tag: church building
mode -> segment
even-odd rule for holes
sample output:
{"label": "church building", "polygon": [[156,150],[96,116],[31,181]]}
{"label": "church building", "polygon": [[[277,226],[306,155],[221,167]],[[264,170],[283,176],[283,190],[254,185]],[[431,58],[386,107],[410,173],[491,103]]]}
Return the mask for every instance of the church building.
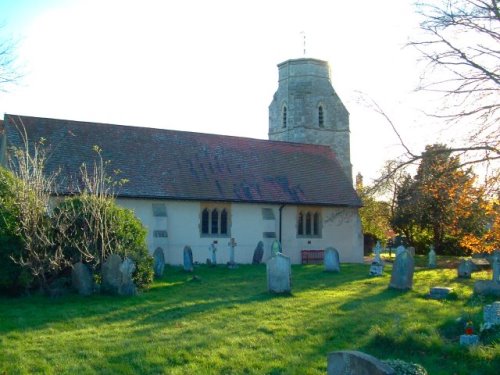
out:
{"label": "church building", "polygon": [[232,237],[236,240],[235,259],[236,263],[250,263],[259,240],[264,242],[264,261],[270,256],[272,242],[279,239],[284,254],[291,258],[292,263],[302,263],[311,250],[323,250],[330,245],[338,250],[341,262],[363,262],[363,238],[358,210],[362,204],[353,187],[349,142],[349,114],[331,84],[328,62],[310,58],[300,58],[279,63],[279,86],[269,107],[269,140],[140,127],[84,122],[6,114],[0,125],[0,164],[8,167],[8,152],[13,147],[23,147],[22,128],[30,141],[35,142],[43,138],[48,151],[47,172],[58,171],[63,178],[58,194],[73,194],[82,162],[91,167],[95,159],[94,145],[100,147],[104,160],[110,160],[110,170],[120,169],[120,177],[129,181],[117,190],[117,204],[132,210],[148,230],[148,246],[151,254],[158,248],[162,249],[168,264],[182,264],[183,246],[191,246],[195,262],[205,263],[211,244],[216,243],[218,263],[229,262],[229,243]]}

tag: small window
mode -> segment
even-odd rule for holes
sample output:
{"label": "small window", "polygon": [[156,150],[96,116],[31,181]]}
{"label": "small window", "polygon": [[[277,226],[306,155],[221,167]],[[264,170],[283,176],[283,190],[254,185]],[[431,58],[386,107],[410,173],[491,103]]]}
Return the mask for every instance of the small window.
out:
{"label": "small window", "polygon": [[285,106],[283,106],[282,113],[282,127],[285,128],[287,127],[287,107]]}
{"label": "small window", "polygon": [[319,234],[319,230],[320,216],[318,212],[315,212],[313,218],[313,234],[314,236],[318,236]]}
{"label": "small window", "polygon": [[227,235],[227,221],[228,217],[226,209],[224,209],[221,211],[220,230],[220,234],[223,235]]}
{"label": "small window", "polygon": [[318,108],[318,123],[319,127],[323,128],[324,126],[324,114],[323,107],[321,104]]}
{"label": "small window", "polygon": [[226,204],[208,203],[201,203],[201,210],[200,235],[203,237],[230,237],[230,205]]}
{"label": "small window", "polygon": [[204,209],[202,212],[202,221],[201,230],[202,234],[208,234],[209,232],[209,213],[208,209]]}
{"label": "small window", "polygon": [[312,225],[311,218],[311,213],[309,212],[307,212],[306,217],[306,227],[305,234],[309,236],[312,233],[311,228],[311,223]]}
{"label": "small window", "polygon": [[304,233],[304,220],[303,213],[301,212],[299,212],[298,219],[298,235],[303,235]]}
{"label": "small window", "polygon": [[156,238],[167,238],[168,236],[168,234],[166,230],[154,230],[153,235]]}
{"label": "small window", "polygon": [[274,212],[272,208],[262,208],[262,216],[264,220],[275,220],[275,217]]}
{"label": "small window", "polygon": [[219,216],[218,211],[217,209],[213,209],[211,215],[211,233],[214,234],[218,234],[219,224]]}
{"label": "small window", "polygon": [[167,216],[166,205],[164,204],[154,203],[152,204],[153,216],[158,217],[165,217]]}
{"label": "small window", "polygon": [[311,207],[312,208],[302,208],[298,211],[297,222],[297,237],[321,237],[321,213],[320,209]]}
{"label": "small window", "polygon": [[276,238],[276,232],[263,232],[263,238]]}

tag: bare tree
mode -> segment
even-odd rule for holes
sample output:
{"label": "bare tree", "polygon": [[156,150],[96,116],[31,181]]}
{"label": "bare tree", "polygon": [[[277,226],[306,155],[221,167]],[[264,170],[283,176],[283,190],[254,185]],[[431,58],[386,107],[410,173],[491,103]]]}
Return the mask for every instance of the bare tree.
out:
{"label": "bare tree", "polygon": [[408,43],[421,53],[427,65],[419,90],[438,92],[443,94],[442,106],[435,112],[428,115],[446,120],[468,129],[467,135],[460,147],[456,147],[454,151],[465,153],[469,161],[473,163],[500,159],[500,13],[497,0],[440,0],[431,2],[417,2],[417,10],[423,18],[419,26],[423,32],[419,38]]}
{"label": "bare tree", "polygon": [[21,76],[17,67],[15,64],[15,55],[14,51],[15,47],[15,43],[10,39],[6,38],[7,39],[0,39],[0,91],[6,91],[7,87],[12,84],[16,82]]}

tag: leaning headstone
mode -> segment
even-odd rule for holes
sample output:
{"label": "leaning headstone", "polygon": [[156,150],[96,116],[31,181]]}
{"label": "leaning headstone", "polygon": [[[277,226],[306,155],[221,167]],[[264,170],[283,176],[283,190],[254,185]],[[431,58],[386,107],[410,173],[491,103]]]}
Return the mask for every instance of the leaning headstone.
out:
{"label": "leaning headstone", "polygon": [[271,254],[273,257],[277,255],[278,253],[282,253],[281,245],[279,241],[278,240],[274,240],[272,244],[271,250]]}
{"label": "leaning headstone", "polygon": [[263,241],[259,241],[255,250],[254,249],[253,261],[252,259],[252,264],[260,264],[262,260],[264,253],[264,245]]}
{"label": "leaning headstone", "polygon": [[154,276],[158,278],[163,276],[165,265],[165,260],[164,253],[162,248],[158,247],[154,252],[153,255],[154,261],[153,265],[154,271]]}
{"label": "leaning headstone", "polygon": [[77,262],[79,263],[74,264],[71,272],[72,284],[73,288],[81,295],[91,295],[93,290],[93,282],[91,273],[86,265],[81,262]]}
{"label": "leaning headstone", "polygon": [[184,271],[189,272],[193,272],[193,259],[192,250],[190,246],[185,246],[183,252],[183,263]]}
{"label": "leaning headstone", "polygon": [[496,301],[490,305],[486,305],[483,309],[483,318],[484,322],[492,326],[495,325],[500,325],[500,301]]}
{"label": "leaning headstone", "polygon": [[291,293],[291,265],[290,258],[279,253],[273,257],[268,260],[266,266],[267,275],[268,291],[275,293]]}
{"label": "leaning headstone", "polygon": [[399,245],[396,249],[396,257],[400,254],[406,250],[406,249],[403,245]]}
{"label": "leaning headstone", "polygon": [[428,254],[428,267],[431,268],[436,268],[437,266],[437,257],[433,245],[431,245],[430,248],[430,250]]}
{"label": "leaning headstone", "polygon": [[118,292],[121,295],[128,296],[132,296],[137,294],[137,289],[133,281],[132,277],[134,270],[135,272],[136,267],[134,263],[131,259],[127,258],[126,257],[120,266],[121,279],[121,283]]}
{"label": "leaning headstone", "polygon": [[457,274],[459,278],[471,278],[472,271],[473,269],[473,265],[471,261],[469,260],[462,260],[459,264],[457,270]]}
{"label": "leaning headstone", "polygon": [[340,272],[340,264],[339,255],[338,251],[334,248],[333,247],[329,247],[325,249],[324,254],[324,267],[326,272]]}
{"label": "leaning headstone", "polygon": [[327,375],[392,375],[397,373],[393,369],[376,358],[363,352],[355,351],[336,351],[328,354],[327,365]]}
{"label": "leaning headstone", "polygon": [[120,269],[122,262],[121,257],[117,254],[110,254],[103,265],[101,270],[102,274],[101,291],[106,292],[104,293],[118,294],[122,281],[122,275]]}
{"label": "leaning headstone", "polygon": [[446,299],[448,296],[453,290],[453,288],[446,287],[442,287],[438,286],[439,287],[434,287],[430,288],[430,292],[427,297],[431,299],[439,300]]}
{"label": "leaning headstone", "polygon": [[399,253],[397,256],[393,266],[392,271],[389,287],[394,289],[405,290],[412,289],[414,269],[414,260],[409,251],[405,249],[404,251]]}

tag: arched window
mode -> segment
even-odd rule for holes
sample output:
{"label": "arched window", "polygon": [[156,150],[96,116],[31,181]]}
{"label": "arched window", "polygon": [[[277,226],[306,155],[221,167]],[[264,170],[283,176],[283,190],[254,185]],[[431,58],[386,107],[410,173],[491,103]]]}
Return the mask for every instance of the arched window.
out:
{"label": "arched window", "polygon": [[306,214],[305,234],[307,235],[311,235],[311,214],[312,213],[308,212]]}
{"label": "arched window", "polygon": [[218,234],[219,224],[218,210],[214,208],[211,214],[211,233],[214,234]]}
{"label": "arched window", "polygon": [[299,212],[298,217],[298,235],[303,235],[304,233],[304,227],[303,229],[304,222],[303,213],[301,212]]}
{"label": "arched window", "polygon": [[323,107],[321,104],[318,108],[318,123],[319,127],[323,128],[324,126],[324,112]]}
{"label": "arched window", "polygon": [[223,209],[221,213],[220,228],[220,234],[222,235],[226,235],[227,233],[227,223],[228,215],[226,209]]}
{"label": "arched window", "polygon": [[318,212],[315,212],[313,216],[313,235],[317,236],[318,234],[319,236],[319,228],[320,216]]}
{"label": "arched window", "polygon": [[201,233],[204,234],[208,234],[209,232],[209,213],[208,209],[204,209],[202,212],[202,218]]}
{"label": "arched window", "polygon": [[287,108],[285,104],[282,109],[282,127],[285,128],[287,127]]}

